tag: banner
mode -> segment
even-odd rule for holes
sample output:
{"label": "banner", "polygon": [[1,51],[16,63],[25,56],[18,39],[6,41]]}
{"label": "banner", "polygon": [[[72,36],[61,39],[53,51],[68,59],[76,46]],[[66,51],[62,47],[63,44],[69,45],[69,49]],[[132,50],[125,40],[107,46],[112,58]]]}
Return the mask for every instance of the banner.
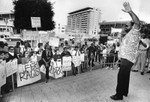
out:
{"label": "banner", "polygon": [[81,56],[72,56],[72,60],[73,62],[75,67],[76,67],[80,66],[81,62]]}
{"label": "banner", "polygon": [[5,84],[6,84],[6,76],[5,63],[7,62],[3,61],[0,61],[0,87]]}
{"label": "banner", "polygon": [[122,29],[118,28],[111,28],[111,33],[117,33],[115,32],[121,33],[122,31]]}
{"label": "banner", "polygon": [[6,73],[7,77],[11,75],[12,75],[17,72],[18,68],[18,66],[17,59],[15,59],[6,63]]}
{"label": "banner", "polygon": [[[61,59],[57,59],[57,61],[52,60],[49,68],[49,76],[50,76],[56,79],[62,77],[64,74],[62,70]],[[40,69],[42,73],[46,74],[46,70],[44,65],[42,65]]]}
{"label": "banner", "polygon": [[69,57],[63,57],[63,61],[62,65],[63,69],[62,67],[63,71],[70,71],[71,69],[71,64],[72,60],[71,56],[67,56]]}
{"label": "banner", "polygon": [[38,66],[37,62],[29,62],[29,63],[22,65],[23,64],[18,65],[17,81],[17,87],[18,87],[30,84],[35,82],[41,79],[41,75],[39,66]]}
{"label": "banner", "polygon": [[59,45],[59,39],[54,37],[50,37],[49,40],[49,45],[51,46],[58,47]]}
{"label": "banner", "polygon": [[38,40],[39,38],[39,32],[37,31],[24,31],[22,32],[23,34],[23,40]]}

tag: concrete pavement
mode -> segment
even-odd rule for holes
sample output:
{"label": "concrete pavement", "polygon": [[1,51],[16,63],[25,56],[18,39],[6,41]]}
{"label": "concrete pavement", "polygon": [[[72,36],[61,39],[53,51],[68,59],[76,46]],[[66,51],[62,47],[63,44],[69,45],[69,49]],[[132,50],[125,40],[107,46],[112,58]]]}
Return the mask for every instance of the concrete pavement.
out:
{"label": "concrete pavement", "polygon": [[[6,94],[2,100],[0,101],[5,102],[116,102],[112,100],[109,97],[115,93],[115,90],[117,78],[118,69],[111,70],[103,69],[98,69],[99,67],[100,66],[96,65],[96,70],[94,70],[79,74],[76,76],[71,75],[71,76],[66,77],[58,79],[53,79],[51,80],[47,83],[44,81],[30,85],[18,88],[13,92]],[[150,82],[149,77],[150,79],[150,74],[140,75],[140,73],[136,72],[131,72],[130,87],[129,93],[128,97],[124,97],[124,101],[116,101],[119,102],[150,102]]]}

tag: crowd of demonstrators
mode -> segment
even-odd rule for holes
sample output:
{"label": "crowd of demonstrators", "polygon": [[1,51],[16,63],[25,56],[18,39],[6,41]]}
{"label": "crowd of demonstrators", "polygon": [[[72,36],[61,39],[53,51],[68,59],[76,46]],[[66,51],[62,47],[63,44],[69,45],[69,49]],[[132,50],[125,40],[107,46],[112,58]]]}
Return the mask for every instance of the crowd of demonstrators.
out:
{"label": "crowd of demonstrators", "polygon": [[[72,61],[72,75],[76,75],[75,76],[80,72],[82,73],[92,69],[95,65],[95,64],[99,64],[101,68],[113,69],[115,63],[119,62],[122,63],[122,59],[119,58],[121,42],[122,42],[128,31],[127,27],[125,27],[120,39],[120,41],[111,45],[110,45],[106,42],[107,43],[103,44],[99,42],[98,43],[92,42],[89,46],[85,40],[84,44],[78,43],[74,43],[76,42],[72,40],[71,44],[66,41],[65,42],[60,44],[59,46],[54,48],[55,47],[50,46],[48,41],[46,44],[40,43],[39,42],[36,48],[32,48],[29,42],[27,41],[16,42],[16,46],[8,46],[8,44],[1,42],[0,43],[0,60],[6,60],[6,62],[10,62],[9,61],[14,59],[18,59],[18,64],[23,64],[27,63],[31,61],[37,61],[39,65],[40,66],[44,65],[46,69],[46,76],[45,74],[46,83],[47,83],[50,77],[49,74],[49,68],[51,64],[52,59],[54,59],[54,61],[57,61],[57,59],[61,59],[62,63],[63,61],[63,57],[71,56],[72,60],[74,56],[82,56],[80,55],[84,54],[84,61],[78,62],[78,64],[77,64]],[[138,64],[143,63],[143,67],[141,67],[141,73],[144,73],[145,67],[144,68],[146,58],[141,54],[143,57],[140,57],[140,52],[145,54],[145,50],[147,50],[149,47],[147,39],[146,41],[145,41],[141,39],[139,49],[139,55],[137,64],[134,64],[138,66],[140,65]],[[9,89],[4,91],[8,91],[7,92],[11,91],[12,87],[10,79],[12,78],[8,77],[6,80],[7,85],[5,86],[4,84],[4,89]],[[110,98],[117,98],[115,97],[122,99],[122,96],[113,96]],[[68,76],[67,75],[67,73],[65,70],[64,72],[64,77]],[[145,60],[142,60],[144,62],[139,62],[141,61],[141,58],[144,58]],[[145,48],[146,49],[143,48],[140,46],[144,46]],[[132,23],[129,25],[132,25],[133,27]],[[120,66],[118,65],[118,67],[122,67]],[[15,82],[16,84],[16,80],[15,78]],[[147,38],[149,39],[150,38],[146,37]]]}

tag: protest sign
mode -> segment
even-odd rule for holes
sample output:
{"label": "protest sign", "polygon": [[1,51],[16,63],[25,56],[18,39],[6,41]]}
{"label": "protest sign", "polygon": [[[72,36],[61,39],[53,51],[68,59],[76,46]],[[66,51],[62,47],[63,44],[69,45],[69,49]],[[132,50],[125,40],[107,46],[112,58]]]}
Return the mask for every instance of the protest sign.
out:
{"label": "protest sign", "polygon": [[84,62],[85,58],[84,60],[85,56],[85,54],[84,53],[80,55],[80,58],[81,62]]}
{"label": "protest sign", "polygon": [[39,31],[39,38],[40,42],[45,44],[45,43],[49,41],[49,34],[48,33],[43,31]]}
{"label": "protest sign", "polygon": [[115,32],[121,33],[122,31],[122,29],[120,28],[112,28],[111,26],[111,33],[117,33]]}
{"label": "protest sign", "polygon": [[62,68],[61,59],[57,59],[57,60],[54,64],[54,73],[55,71],[54,76],[56,79],[62,77],[64,74],[62,70]]}
{"label": "protest sign", "polygon": [[39,36],[39,32],[37,31],[25,31],[21,32],[23,33],[23,39],[26,40],[38,40]]}
{"label": "protest sign", "polygon": [[36,28],[41,27],[41,18],[39,17],[31,17],[31,22],[32,28]]}
{"label": "protest sign", "polygon": [[[62,77],[63,75],[62,67],[61,63],[61,59],[57,59],[57,61],[52,60],[49,68],[49,76],[50,76],[57,79],[58,78]],[[40,66],[42,67],[40,69],[42,73],[46,74],[46,70],[44,66]]]}
{"label": "protest sign", "polygon": [[51,46],[58,47],[59,45],[59,39],[54,37],[50,37],[49,40],[49,45]]}
{"label": "protest sign", "polygon": [[3,61],[0,61],[0,87],[5,84],[6,84],[6,76],[5,63],[7,62]]}
{"label": "protest sign", "polygon": [[17,72],[18,68],[17,59],[15,59],[6,63],[6,73],[7,77],[11,75],[12,75]]}
{"label": "protest sign", "polygon": [[41,79],[41,75],[39,66],[38,66],[37,62],[29,62],[29,63],[22,65],[23,64],[18,65],[17,81],[17,85],[18,87],[33,83]]}
{"label": "protest sign", "polygon": [[75,67],[76,67],[80,66],[81,62],[81,57],[79,56],[72,56],[72,60],[73,62]]}
{"label": "protest sign", "polygon": [[62,66],[63,67],[62,70],[65,71],[70,71],[71,69],[71,63],[72,59],[71,56],[67,56],[69,57],[63,57],[63,61]]}

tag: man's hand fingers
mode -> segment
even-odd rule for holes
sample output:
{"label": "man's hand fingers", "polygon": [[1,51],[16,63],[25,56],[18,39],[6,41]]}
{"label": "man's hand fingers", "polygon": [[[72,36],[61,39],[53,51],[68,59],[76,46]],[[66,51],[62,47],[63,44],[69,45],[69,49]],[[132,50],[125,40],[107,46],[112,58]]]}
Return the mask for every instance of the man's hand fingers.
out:
{"label": "man's hand fingers", "polygon": [[128,3],[126,2],[124,2],[123,5],[125,7],[127,7]]}

